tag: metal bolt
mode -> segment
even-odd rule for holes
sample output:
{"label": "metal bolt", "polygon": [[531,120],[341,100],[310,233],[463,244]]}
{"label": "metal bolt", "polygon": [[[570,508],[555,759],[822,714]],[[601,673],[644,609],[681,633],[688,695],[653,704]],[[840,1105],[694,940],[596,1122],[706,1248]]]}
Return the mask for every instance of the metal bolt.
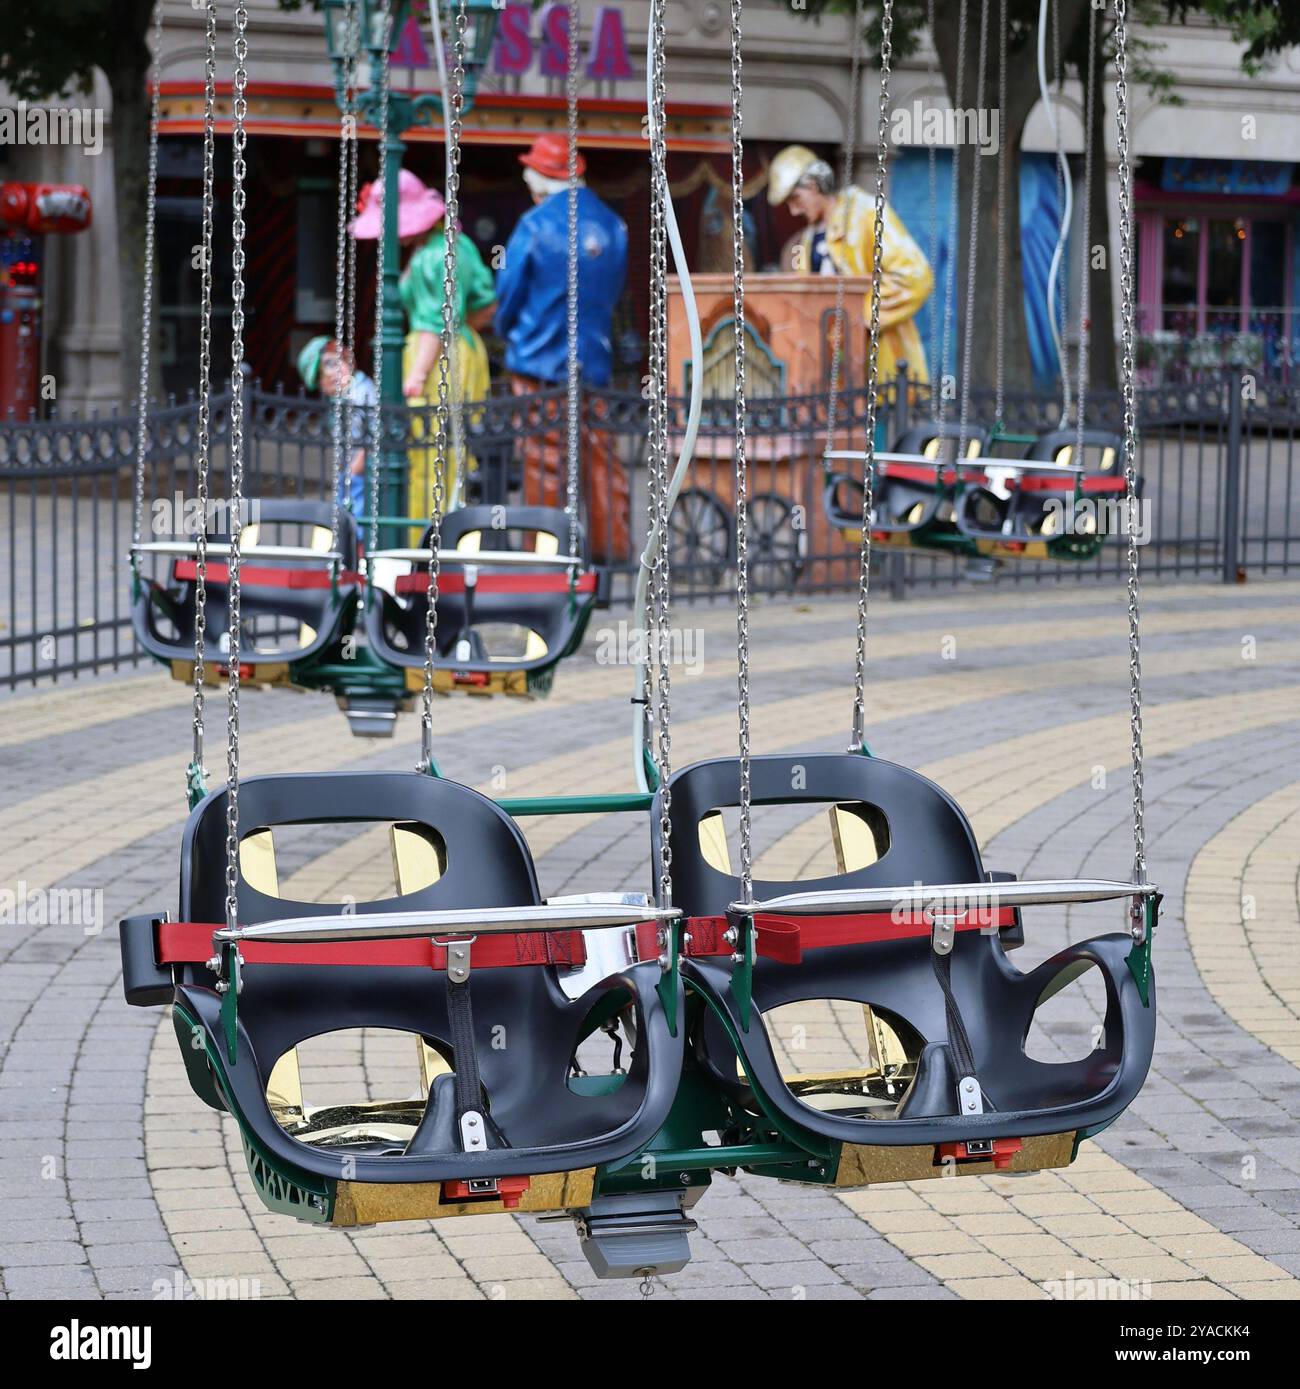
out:
{"label": "metal bolt", "polygon": [[733,953],[731,956],[731,960],[733,964],[743,964],[745,961],[745,956],[740,953]]}

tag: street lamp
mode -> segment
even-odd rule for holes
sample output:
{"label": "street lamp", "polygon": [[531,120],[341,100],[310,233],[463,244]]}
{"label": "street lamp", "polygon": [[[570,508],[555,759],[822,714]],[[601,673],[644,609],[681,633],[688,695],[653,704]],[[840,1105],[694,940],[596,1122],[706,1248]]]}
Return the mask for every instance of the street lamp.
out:
{"label": "street lamp", "polygon": [[[381,407],[402,405],[403,313],[399,289],[401,268],[398,229],[398,181],[406,144],[401,136],[412,127],[441,123],[443,112],[441,92],[410,94],[388,90],[385,126],[378,134],[385,144],[386,157],[383,214],[384,276],[380,289],[382,310],[380,334],[383,368]],[[354,94],[355,114],[377,127],[381,108],[380,93],[388,66],[411,11],[411,0],[393,0],[387,7],[374,0],[323,0],[327,48],[334,72],[336,99],[341,111],[345,109],[347,64],[362,57],[357,42],[370,62],[370,87]],[[480,77],[490,59],[499,13],[495,0],[463,0],[467,18],[464,54],[463,114],[473,107]],[[386,429],[379,459],[381,516],[394,517],[407,515],[405,454],[389,445]],[[431,0],[454,23],[460,0]],[[401,527],[396,527],[384,543],[401,543]]]}

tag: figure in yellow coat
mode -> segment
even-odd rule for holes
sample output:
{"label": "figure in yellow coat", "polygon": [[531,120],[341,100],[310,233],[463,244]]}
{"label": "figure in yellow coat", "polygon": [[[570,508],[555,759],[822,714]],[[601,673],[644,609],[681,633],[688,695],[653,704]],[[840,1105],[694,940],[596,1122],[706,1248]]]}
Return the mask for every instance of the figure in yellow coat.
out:
{"label": "figure in yellow coat", "polygon": [[[783,149],[770,165],[768,195],[772,205],[783,204],[808,224],[794,244],[796,254],[785,257],[794,269],[813,274],[871,276],[874,253],[875,198],[857,186],[837,191],[834,170],[805,146],[795,145]],[[929,382],[927,364],[914,317],[933,290],[933,272],[923,252],[892,209],[886,204],[881,262],[880,333],[878,356],[878,380],[885,383],[897,376],[897,363],[906,361],[911,382]],[[869,320],[871,295],[864,296],[863,314]]]}

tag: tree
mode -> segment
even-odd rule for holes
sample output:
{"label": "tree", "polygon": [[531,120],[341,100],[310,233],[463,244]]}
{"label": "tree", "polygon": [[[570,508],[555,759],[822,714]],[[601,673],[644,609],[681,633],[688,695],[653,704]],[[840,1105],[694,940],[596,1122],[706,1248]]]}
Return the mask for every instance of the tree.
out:
{"label": "tree", "polygon": [[0,79],[20,100],[41,101],[90,88],[96,68],[105,75],[112,97],[112,150],[116,215],[122,381],[122,391],[127,394],[138,379],[141,342],[138,317],[143,281],[143,232],[147,201],[147,156],[149,133],[149,73],[151,58],[147,39],[153,11],[153,0],[44,0],[39,4],[12,6],[0,31]]}

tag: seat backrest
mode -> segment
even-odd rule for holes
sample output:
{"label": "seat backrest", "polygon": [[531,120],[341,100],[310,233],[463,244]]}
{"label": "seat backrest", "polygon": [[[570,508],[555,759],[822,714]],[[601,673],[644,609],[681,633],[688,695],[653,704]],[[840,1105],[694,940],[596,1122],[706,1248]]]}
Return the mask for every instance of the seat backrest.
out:
{"label": "seat backrest", "polygon": [[[484,555],[485,564],[490,562],[490,550],[532,551],[547,554],[568,554],[570,542],[570,518],[563,509],[551,507],[480,504],[456,509],[443,518],[441,542],[443,549],[471,548]],[[578,554],[585,555],[585,536],[580,523],[578,529]],[[531,543],[526,546],[515,541],[531,536]]]}
{"label": "seat backrest", "polygon": [[[265,890],[270,875],[254,871],[245,852],[260,830],[291,824],[354,823],[359,836],[375,823],[410,823],[425,828],[439,848],[440,870],[434,880],[417,890],[383,901],[356,903],[356,913],[534,905],[540,900],[535,870],[526,842],[514,821],[492,801],[464,785],[414,772],[340,772],[331,774],[258,776],[240,784],[241,864],[237,891],[240,923],[329,913],[329,906],[279,897]],[[186,920],[219,922],[225,918],[226,789],[212,792],[189,816],[182,843],[181,910]]]}
{"label": "seat backrest", "polygon": [[958,421],[930,421],[911,426],[901,433],[892,446],[892,451],[937,458],[944,440],[960,441],[964,433],[967,440],[967,457],[980,456],[987,443],[987,430],[977,424],[968,424],[964,430]]}
{"label": "seat backrest", "polygon": [[[294,542],[318,548],[313,542],[312,531],[321,530],[330,535],[336,511],[330,503],[302,498],[251,498],[246,501],[246,524],[253,523],[257,525],[256,537],[259,544],[290,543],[280,539],[275,533],[276,527],[287,526],[302,528],[304,535]],[[343,558],[343,567],[355,570],[357,563],[357,531],[355,517],[345,509],[338,509],[339,548]],[[229,543],[229,527],[223,524],[210,538],[215,541]],[[291,567],[298,562],[289,560],[277,563]],[[258,559],[258,564],[273,564],[278,562]]]}
{"label": "seat backrest", "polygon": [[[831,877],[802,881],[754,880],[754,893],[759,899],[796,891],[983,881],[984,873],[974,835],[963,812],[942,789],[910,768],[875,758],[846,753],[799,756],[765,756],[751,760],[751,792],[753,805],[815,803],[865,805],[876,822],[883,820],[884,852],[872,863]],[[691,915],[721,915],[740,895],[740,877],[717,868],[718,855],[707,847],[711,812],[740,804],[739,760],[730,758],[698,763],[680,772],[671,780],[671,833],[673,902]],[[651,817],[656,876],[660,859],[658,799]]]}
{"label": "seat backrest", "polygon": [[1079,441],[1079,434],[1076,429],[1050,431],[1039,436],[1031,447],[1027,458],[1034,461],[1077,463],[1091,473],[1114,476],[1122,472],[1123,460],[1123,438],[1113,431],[1085,430],[1082,435],[1084,454],[1082,462],[1074,457]]}

